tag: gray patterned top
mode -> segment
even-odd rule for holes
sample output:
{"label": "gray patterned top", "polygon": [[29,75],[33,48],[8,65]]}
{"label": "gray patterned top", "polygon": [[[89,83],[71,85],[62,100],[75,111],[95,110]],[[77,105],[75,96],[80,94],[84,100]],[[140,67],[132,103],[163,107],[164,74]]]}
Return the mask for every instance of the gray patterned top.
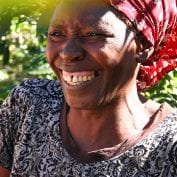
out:
{"label": "gray patterned top", "polygon": [[63,99],[62,91],[57,81],[46,80],[42,79],[35,79],[23,82],[22,84],[14,89],[11,94],[0,108],[0,165],[11,170],[11,177],[177,177],[177,112],[173,112],[162,121],[148,136],[125,152],[114,156],[108,159],[94,162],[78,162],[65,148],[62,141],[60,126],[61,106]]}

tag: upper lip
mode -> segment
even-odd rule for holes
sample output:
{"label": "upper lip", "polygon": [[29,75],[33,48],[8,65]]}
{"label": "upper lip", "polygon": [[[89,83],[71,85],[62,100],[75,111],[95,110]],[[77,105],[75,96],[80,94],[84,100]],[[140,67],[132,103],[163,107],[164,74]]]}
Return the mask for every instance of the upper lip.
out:
{"label": "upper lip", "polygon": [[100,65],[99,64],[95,62],[91,62],[88,60],[84,62],[80,61],[74,62],[61,62],[57,64],[57,62],[55,66],[55,67],[59,69],[59,70],[63,70],[67,72],[76,72],[91,71],[100,71],[102,69]]}
{"label": "upper lip", "polygon": [[97,67],[98,68],[95,67],[94,69],[92,66],[92,68],[80,66],[81,67],[75,66],[64,66],[57,68],[61,71],[64,71],[72,73],[77,72],[92,71],[97,72],[95,71],[100,71],[101,69]]}

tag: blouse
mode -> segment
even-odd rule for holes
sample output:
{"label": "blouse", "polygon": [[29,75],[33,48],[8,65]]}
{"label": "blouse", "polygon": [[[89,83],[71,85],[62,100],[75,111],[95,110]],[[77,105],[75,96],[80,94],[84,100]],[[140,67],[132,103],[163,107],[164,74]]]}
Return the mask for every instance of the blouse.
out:
{"label": "blouse", "polygon": [[[14,89],[5,101],[0,107],[0,166],[4,167],[12,171],[11,172],[10,177],[173,177],[177,176],[177,111],[174,110],[160,122],[156,128],[140,141],[127,150],[121,153],[115,153],[112,155],[107,157],[100,153],[101,151],[90,153],[92,155],[90,160],[82,158],[75,158],[79,152],[78,148],[70,142],[72,138],[66,133],[67,126],[63,127],[64,125],[62,115],[62,107],[64,100],[63,92],[58,81],[43,79],[33,79],[25,81]],[[159,111],[163,112],[166,106],[162,105]]]}

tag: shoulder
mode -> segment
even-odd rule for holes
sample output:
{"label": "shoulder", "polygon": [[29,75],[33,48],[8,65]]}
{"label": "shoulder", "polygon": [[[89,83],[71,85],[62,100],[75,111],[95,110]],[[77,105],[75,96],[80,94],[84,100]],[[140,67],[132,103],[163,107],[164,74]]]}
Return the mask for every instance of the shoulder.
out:
{"label": "shoulder", "polygon": [[[154,129],[149,132],[148,133],[146,137],[140,142],[140,146],[143,145],[143,146],[147,151],[148,152],[152,152],[159,154],[160,152],[160,157],[163,153],[167,157],[168,157],[168,153],[172,148],[177,142],[177,110],[172,110],[169,114],[164,117],[166,118],[161,119],[160,123],[156,124]],[[138,145],[139,147],[139,144]]]}
{"label": "shoulder", "polygon": [[[57,131],[58,131],[60,114],[61,114],[62,104],[64,97],[59,83],[56,81],[44,79],[34,79],[30,80],[27,80],[23,82],[18,86],[13,89],[11,93],[0,107],[0,165],[9,169],[12,168],[12,165],[16,166],[20,165],[24,158],[32,158],[32,151],[25,151],[25,149],[29,149],[29,147],[38,148],[43,152],[42,147],[39,146],[46,145],[49,137],[60,136]],[[24,166],[24,163],[21,165]]]}
{"label": "shoulder", "polygon": [[45,79],[30,79],[32,80],[27,80],[23,81],[20,85],[14,88],[4,102],[0,107],[0,119],[2,115],[2,120],[5,114],[8,119],[8,120],[12,122],[12,120],[19,120],[17,119],[24,116],[21,115],[26,115],[27,113],[28,112],[33,110],[34,109],[38,109],[42,112],[49,110],[49,109],[54,111],[56,113],[61,106],[63,101],[63,94],[62,90],[58,81],[51,80]]}
{"label": "shoulder", "polygon": [[173,110],[173,111],[166,116],[166,117],[154,132],[154,135],[151,137],[154,137],[154,141],[157,142],[158,142],[158,139],[160,139],[159,147],[162,151],[162,149],[167,152],[167,158],[168,156],[171,160],[172,155],[173,156],[177,159],[177,110]]}
{"label": "shoulder", "polygon": [[176,156],[176,160],[177,160],[177,110],[174,110],[173,112],[168,115],[164,121],[164,128],[165,126],[164,130],[166,129],[167,134],[169,142],[169,148],[171,149],[175,149],[172,147],[175,147],[176,148],[175,151],[176,151],[174,155]]}
{"label": "shoulder", "polygon": [[166,159],[164,161],[165,168],[166,170],[166,175],[164,176],[176,176],[177,174],[177,109],[167,116],[167,117],[164,122],[164,129],[161,130],[167,131],[166,132],[166,136],[163,136],[163,141],[165,147],[166,145]]}
{"label": "shoulder", "polygon": [[47,99],[51,98],[55,100],[56,99],[60,99],[63,97],[63,93],[60,85],[58,81],[45,79],[32,79],[30,80],[26,80],[24,81],[18,86],[13,89],[10,95],[10,99],[11,98],[13,102],[20,102],[20,103],[25,101],[40,99]]}
{"label": "shoulder", "polygon": [[177,138],[177,110],[173,110],[172,112],[168,114],[164,120],[163,125],[162,123],[162,128],[164,128],[168,131],[172,133],[169,134],[174,134]]}
{"label": "shoulder", "polygon": [[35,121],[42,121],[44,124],[44,121],[51,121],[51,119],[58,118],[61,111],[63,99],[64,99],[62,91],[60,85],[58,81],[43,79],[33,79],[27,80],[22,82],[19,86],[15,87],[0,107],[0,143],[1,141],[1,132],[7,131],[6,135],[10,136],[9,141],[11,140],[15,141],[16,138],[21,135],[22,132],[27,129],[33,125]]}
{"label": "shoulder", "polygon": [[[164,142],[165,147],[168,144],[170,146],[175,142],[177,141],[177,110],[172,110],[161,122],[158,126],[154,131],[155,137],[161,137],[162,142]],[[156,138],[153,139],[157,140]]]}
{"label": "shoulder", "polygon": [[58,81],[54,80],[42,79],[30,79],[32,80],[27,80],[23,81],[20,85],[15,88],[14,91],[16,93],[30,93],[36,95],[45,96],[49,96],[53,97],[57,96],[57,97],[61,95],[61,96],[63,95],[61,87]]}

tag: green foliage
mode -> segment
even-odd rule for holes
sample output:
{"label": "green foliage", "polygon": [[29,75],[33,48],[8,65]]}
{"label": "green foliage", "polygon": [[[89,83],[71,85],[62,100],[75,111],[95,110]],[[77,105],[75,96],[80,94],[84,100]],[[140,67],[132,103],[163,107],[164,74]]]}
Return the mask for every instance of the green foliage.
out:
{"label": "green foliage", "polygon": [[171,106],[176,107],[177,107],[177,70],[174,70],[164,77],[158,84],[154,86],[144,93],[146,97],[156,101],[160,103],[166,102],[170,104]]}
{"label": "green foliage", "polygon": [[[28,17],[24,15],[20,15],[19,17],[12,17],[11,24],[9,30],[5,34],[1,36],[0,41],[1,46],[4,47],[3,45],[7,46],[9,53],[9,58],[3,56],[7,56],[6,53],[0,53],[0,104],[12,88],[13,87],[18,84],[23,80],[29,78],[36,78],[43,77],[51,79],[55,78],[49,66],[46,61],[45,56],[46,37],[45,33],[45,29],[37,29],[38,20],[40,15],[40,13],[36,18]],[[9,61],[3,61],[7,59]]]}

